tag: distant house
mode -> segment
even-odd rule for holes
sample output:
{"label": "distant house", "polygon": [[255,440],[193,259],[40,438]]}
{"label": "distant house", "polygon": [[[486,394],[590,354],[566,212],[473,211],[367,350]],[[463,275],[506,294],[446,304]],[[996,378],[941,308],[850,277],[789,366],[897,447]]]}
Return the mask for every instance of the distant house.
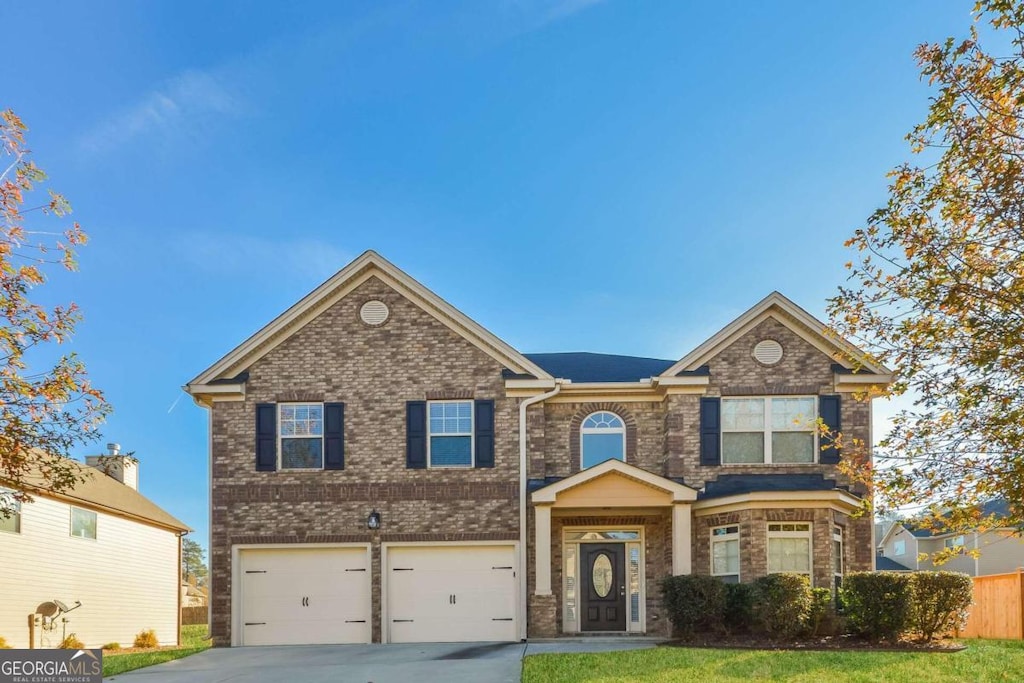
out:
{"label": "distant house", "polygon": [[[894,523],[879,541],[876,559],[876,569],[952,571],[959,571],[974,576],[979,576],[1011,572],[1024,565],[1024,540],[1011,528],[951,532],[947,533],[937,532],[908,521]],[[930,556],[946,548],[959,549],[959,554],[940,566],[936,566],[928,559],[918,559],[921,554]],[[993,515],[1002,516],[1006,514],[1005,501],[997,500],[986,503],[981,510],[982,517]],[[969,552],[975,549],[979,551],[978,557],[973,557]]]}
{"label": "distant house", "polygon": [[[3,559],[3,573],[0,582],[0,633],[13,648],[56,647],[65,635],[73,633],[90,648],[113,642],[130,646],[136,633],[147,628],[155,630],[161,646],[179,643],[180,539],[190,529],[138,492],[138,462],[120,454],[113,443],[109,454],[88,457],[88,465],[74,463],[90,476],[70,490],[60,494],[44,491],[31,491],[35,501],[18,506],[15,515],[0,519],[0,555]],[[30,642],[30,615],[33,622]]]}

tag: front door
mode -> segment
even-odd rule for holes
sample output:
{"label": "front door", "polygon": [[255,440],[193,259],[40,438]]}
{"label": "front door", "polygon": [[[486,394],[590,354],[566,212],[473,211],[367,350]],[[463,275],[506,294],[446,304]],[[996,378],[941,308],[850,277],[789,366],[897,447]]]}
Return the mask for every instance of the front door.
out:
{"label": "front door", "polygon": [[625,545],[621,543],[599,544],[581,543],[581,595],[582,599],[581,622],[581,631],[626,631],[626,588],[625,565]]}

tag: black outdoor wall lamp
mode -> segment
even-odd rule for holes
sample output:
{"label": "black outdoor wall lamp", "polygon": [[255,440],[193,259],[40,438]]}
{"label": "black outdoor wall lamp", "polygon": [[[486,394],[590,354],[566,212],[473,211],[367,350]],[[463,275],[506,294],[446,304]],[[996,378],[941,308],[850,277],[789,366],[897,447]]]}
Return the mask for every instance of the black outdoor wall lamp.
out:
{"label": "black outdoor wall lamp", "polygon": [[371,530],[376,530],[380,528],[381,522],[381,515],[378,511],[374,510],[367,516],[367,528]]}

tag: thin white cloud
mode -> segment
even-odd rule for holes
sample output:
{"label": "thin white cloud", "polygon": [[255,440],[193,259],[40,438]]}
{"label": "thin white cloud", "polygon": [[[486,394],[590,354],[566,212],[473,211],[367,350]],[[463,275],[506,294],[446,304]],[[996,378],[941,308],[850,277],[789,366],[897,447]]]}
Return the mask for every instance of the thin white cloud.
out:
{"label": "thin white cloud", "polygon": [[182,236],[177,244],[184,260],[198,270],[224,275],[271,273],[277,278],[290,278],[298,280],[323,280],[339,270],[353,258],[349,252],[323,240],[306,238],[276,240],[262,237],[225,233],[189,233]]}
{"label": "thin white cloud", "polygon": [[605,0],[559,0],[550,4],[545,14],[543,23],[546,24],[565,19],[600,3]]}
{"label": "thin white cloud", "polygon": [[92,152],[109,150],[143,136],[157,136],[171,141],[196,135],[218,118],[235,115],[241,110],[239,99],[212,73],[198,70],[188,70],[177,75],[147,94],[138,101],[99,123],[79,138],[79,147]]}
{"label": "thin white cloud", "polygon": [[504,6],[505,13],[513,17],[519,25],[519,33],[526,33],[538,30],[550,24],[565,20],[605,1],[606,0],[507,0]]}

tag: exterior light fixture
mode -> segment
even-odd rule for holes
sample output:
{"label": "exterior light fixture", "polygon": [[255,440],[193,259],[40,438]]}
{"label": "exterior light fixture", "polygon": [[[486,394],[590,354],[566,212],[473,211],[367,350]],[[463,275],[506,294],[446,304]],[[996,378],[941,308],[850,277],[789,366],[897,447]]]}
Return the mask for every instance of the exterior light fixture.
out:
{"label": "exterior light fixture", "polygon": [[374,510],[367,516],[367,528],[371,530],[379,530],[381,523],[381,515],[378,511]]}

